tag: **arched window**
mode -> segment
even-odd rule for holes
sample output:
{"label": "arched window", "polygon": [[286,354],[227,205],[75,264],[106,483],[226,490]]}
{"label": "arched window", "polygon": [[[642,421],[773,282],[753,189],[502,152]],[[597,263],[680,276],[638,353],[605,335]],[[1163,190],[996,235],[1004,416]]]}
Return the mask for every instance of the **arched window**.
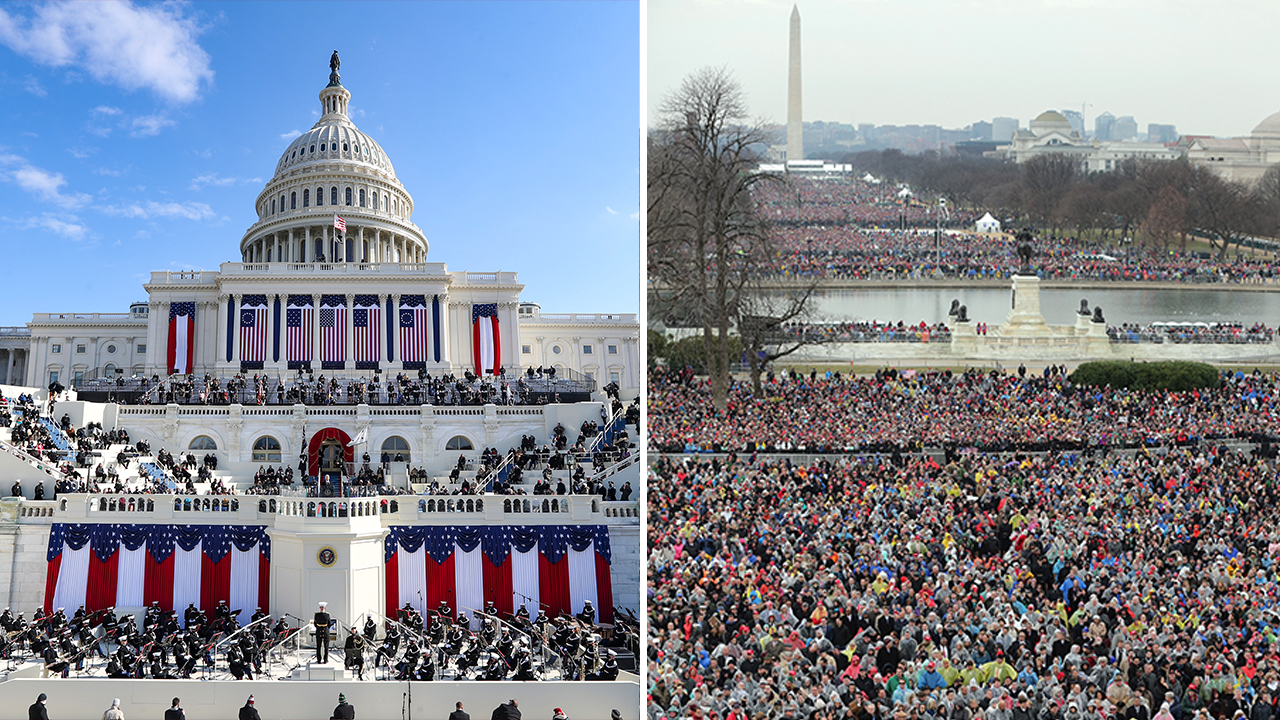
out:
{"label": "arched window", "polygon": [[346,152],[348,151],[348,143],[343,142],[343,151]]}
{"label": "arched window", "polygon": [[466,436],[458,435],[450,438],[446,445],[446,450],[458,450],[456,451],[471,450],[475,449],[472,443]]}
{"label": "arched window", "polygon": [[193,439],[189,445],[189,450],[211,451],[217,449],[216,442],[208,436],[202,435]]}
{"label": "arched window", "polygon": [[321,153],[326,152],[327,147],[326,143],[321,143],[320,148]]}
{"label": "arched window", "polygon": [[309,189],[304,189],[303,196],[303,208],[309,207],[310,203],[310,196]]}
{"label": "arched window", "polygon": [[255,441],[253,446],[252,459],[253,462],[281,462],[281,447],[279,442],[274,437],[268,436],[264,436]]}
{"label": "arched window", "polygon": [[271,214],[275,214],[276,210],[276,202],[273,198],[271,206]]}
{"label": "arched window", "polygon": [[323,199],[324,193],[322,188],[317,188],[316,199],[316,205],[321,206],[324,204]]}
{"label": "arched window", "polygon": [[366,193],[364,189],[359,189],[359,207],[366,207]]}
{"label": "arched window", "polygon": [[398,453],[401,457],[402,461],[407,462],[411,462],[411,454],[407,441],[401,437],[397,436],[393,436],[386,439],[381,446],[381,452],[386,453],[393,461]]}
{"label": "arched window", "polygon": [[373,209],[377,210],[379,207],[379,203],[377,191],[373,191],[371,198],[372,202],[371,204]]}
{"label": "arched window", "polygon": [[314,144],[312,144],[309,151],[310,153],[314,153],[316,148]]}
{"label": "arched window", "polygon": [[352,205],[352,188],[348,187],[345,190],[345,205],[350,206]]}
{"label": "arched window", "polygon": [[330,204],[335,206],[339,204],[338,197],[338,188],[334,185],[331,189],[331,200]]}
{"label": "arched window", "polygon": [[296,191],[292,191],[290,195],[290,209],[292,210],[297,208],[297,195]]}
{"label": "arched window", "polygon": [[285,196],[283,193],[280,197],[279,208],[282,213],[285,208]]}

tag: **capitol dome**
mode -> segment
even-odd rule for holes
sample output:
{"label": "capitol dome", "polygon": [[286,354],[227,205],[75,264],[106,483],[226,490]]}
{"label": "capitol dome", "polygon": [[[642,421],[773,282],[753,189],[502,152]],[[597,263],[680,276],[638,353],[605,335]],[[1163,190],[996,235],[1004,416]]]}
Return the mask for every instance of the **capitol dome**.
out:
{"label": "capitol dome", "polygon": [[[380,263],[385,262],[425,262],[429,242],[411,219],[414,201],[399,181],[391,161],[378,142],[357,128],[347,113],[351,93],[342,85],[335,51],[328,85],[318,94],[323,108],[320,119],[306,132],[293,140],[281,155],[274,174],[256,200],[257,221],[246,231],[240,244],[243,263],[289,262],[293,263],[332,262]],[[346,226],[345,232],[335,227],[335,214]]]}
{"label": "capitol dome", "polygon": [[1051,109],[1042,113],[1031,122],[1030,127],[1033,133],[1039,137],[1055,131],[1069,136],[1073,131],[1070,121],[1060,113]]}
{"label": "capitol dome", "polygon": [[1267,137],[1280,138],[1280,111],[1269,116],[1260,122],[1253,130],[1251,134],[1256,137]]}

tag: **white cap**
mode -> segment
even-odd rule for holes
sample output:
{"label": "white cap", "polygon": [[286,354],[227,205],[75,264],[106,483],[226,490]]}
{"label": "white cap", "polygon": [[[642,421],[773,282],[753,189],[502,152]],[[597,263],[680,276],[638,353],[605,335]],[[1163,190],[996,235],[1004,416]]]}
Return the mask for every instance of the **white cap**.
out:
{"label": "white cap", "polygon": [[327,607],[327,602],[322,601],[318,603],[319,607],[323,608]]}

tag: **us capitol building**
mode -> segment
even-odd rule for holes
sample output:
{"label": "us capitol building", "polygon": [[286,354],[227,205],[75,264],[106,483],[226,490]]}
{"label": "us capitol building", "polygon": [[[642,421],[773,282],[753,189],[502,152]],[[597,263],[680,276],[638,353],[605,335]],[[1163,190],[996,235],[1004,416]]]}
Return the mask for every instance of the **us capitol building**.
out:
{"label": "us capitol building", "polygon": [[[640,395],[639,325],[635,314],[543,314],[536,303],[523,302],[516,272],[458,272],[428,259],[429,241],[412,219],[413,201],[381,146],[352,123],[335,53],[318,123],[288,146],[255,203],[257,219],[240,240],[240,259],[214,271],[154,272],[144,287],[150,299],[122,313],[37,314],[25,329],[0,330],[0,385],[9,404],[21,392],[43,405],[54,382],[71,390],[42,422],[53,444],[37,459],[10,428],[0,426],[0,486],[21,481],[20,496],[0,499],[0,585],[13,612],[68,608],[142,615],[153,603],[179,614],[190,602],[211,615],[223,603],[242,611],[241,626],[256,607],[295,626],[323,601],[338,624],[390,620],[407,604],[422,613],[446,605],[471,615],[491,602],[500,613],[578,614],[593,601],[602,628],[615,621],[614,607],[640,614],[639,456],[613,447],[621,432],[638,441],[638,429],[619,411]],[[197,681],[93,678],[43,679],[38,661],[0,671],[0,698],[15,709],[46,690],[65,716],[88,716],[103,696],[134,698],[125,711],[156,716],[175,693],[217,716],[232,716],[249,692],[271,701],[273,717],[319,717],[342,688],[365,716],[388,717],[401,713],[401,688],[354,679],[338,659],[290,666],[288,679],[333,681],[321,700],[303,683],[251,682],[229,695]],[[534,713],[578,703],[574,717],[605,718],[613,706],[634,718],[639,711],[639,689],[633,677],[613,683],[526,683],[518,692],[474,682],[428,699],[435,710],[465,699],[477,709],[514,696]],[[529,393],[523,402],[502,394],[468,402],[417,396],[318,400],[313,396],[275,396],[275,388],[311,375],[381,383],[397,376],[463,379],[467,373]],[[453,494],[463,483],[511,478],[508,462],[481,479],[481,450],[554,445],[558,433],[578,448],[567,468],[535,459],[514,494]],[[98,447],[89,465],[109,465],[123,487],[89,478],[88,492],[53,492],[77,447],[56,425],[64,414],[73,430],[91,423],[128,432],[128,441]],[[271,392],[205,402],[198,395],[159,395],[154,381],[232,377],[266,377]],[[217,459],[212,473],[183,493],[157,466],[159,451]],[[357,486],[354,498],[320,489],[316,476],[347,482],[366,451],[387,478],[381,497]],[[279,495],[247,495],[254,474],[262,466],[299,468],[301,481]],[[563,491],[574,463],[596,482],[633,488],[618,498]],[[551,475],[551,494],[532,495],[533,482]],[[69,681],[92,683],[90,694],[69,692]],[[129,464],[115,462],[120,452],[136,455]]]}
{"label": "us capitol building", "polygon": [[[347,377],[425,370],[434,376],[477,369],[475,314],[480,313],[498,331],[488,355],[511,374],[529,367],[556,367],[562,377],[580,377],[601,386],[616,381],[625,400],[640,395],[639,326],[636,314],[544,314],[536,302],[523,302],[516,272],[455,272],[441,262],[428,262],[429,242],[412,218],[413,198],[398,179],[390,158],[375,140],[359,130],[346,113],[351,96],[335,70],[319,96],[323,112],[318,122],[289,145],[255,203],[257,219],[239,241],[240,262],[223,263],[218,271],[155,271],[144,287],[150,300],[132,305],[127,313],[37,313],[26,328],[0,328],[0,383],[45,387],[54,382],[76,388],[95,378],[165,375],[172,370],[217,376],[256,372],[281,377],[301,367]],[[344,234],[335,228],[336,216],[347,226]],[[402,320],[420,323],[410,330]]]}

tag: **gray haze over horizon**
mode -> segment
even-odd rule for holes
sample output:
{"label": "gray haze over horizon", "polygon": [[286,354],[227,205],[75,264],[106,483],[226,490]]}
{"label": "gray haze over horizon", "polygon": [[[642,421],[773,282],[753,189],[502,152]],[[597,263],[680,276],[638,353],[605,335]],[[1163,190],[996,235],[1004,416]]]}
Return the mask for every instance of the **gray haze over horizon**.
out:
{"label": "gray haze over horizon", "polygon": [[662,99],[693,71],[708,66],[728,68],[745,89],[752,116],[780,125],[786,122],[788,21],[793,4],[798,5],[802,20],[804,120],[883,125],[933,124],[955,129],[998,116],[1017,118],[1023,126],[1045,109],[1080,111],[1086,100],[1085,128],[1092,133],[1097,114],[1132,115],[1143,133],[1149,123],[1173,123],[1181,135],[1245,136],[1264,118],[1280,110],[1280,77],[1266,69],[1280,67],[1280,44],[1273,39],[1280,22],[1280,0],[1225,0],[1213,3],[1174,0],[792,0],[649,0],[647,8],[647,120],[654,125]]}

